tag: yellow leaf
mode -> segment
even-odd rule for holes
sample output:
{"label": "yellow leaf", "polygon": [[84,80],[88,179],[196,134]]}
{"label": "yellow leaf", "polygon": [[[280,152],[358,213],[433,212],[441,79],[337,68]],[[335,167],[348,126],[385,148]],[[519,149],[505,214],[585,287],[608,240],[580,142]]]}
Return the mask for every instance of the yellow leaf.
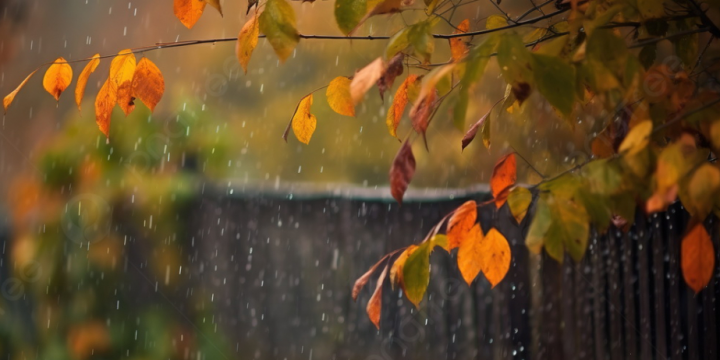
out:
{"label": "yellow leaf", "polygon": [[410,86],[414,85],[418,79],[418,75],[410,74],[399,87],[394,95],[393,102],[388,110],[386,121],[389,133],[393,136],[397,137],[396,131],[409,99],[409,95],[408,91]]}
{"label": "yellow leaf", "polygon": [[372,62],[356,73],[350,85],[350,92],[353,103],[356,105],[362,100],[366,92],[380,79],[384,72],[386,65],[380,56]]}
{"label": "yellow leaf", "polygon": [[165,89],[164,79],[161,72],[154,63],[147,58],[143,57],[138,63],[133,77],[132,86],[132,97],[135,98],[140,99],[152,112],[162,97]]}
{"label": "yellow leaf", "polygon": [[[453,62],[458,62],[467,55],[468,51],[468,47],[463,38],[461,37],[457,37],[449,39]],[[469,20],[465,19],[459,24],[453,34],[458,34],[467,33],[469,30]]]}
{"label": "yellow leaf", "polygon": [[619,148],[620,153],[627,151],[629,155],[633,155],[641,151],[648,145],[650,136],[653,126],[651,120],[645,120],[634,126],[629,132],[621,144]]}
{"label": "yellow leaf", "polygon": [[299,141],[305,144],[308,144],[316,128],[317,118],[309,112],[313,101],[313,95],[311,94],[303,98],[298,105],[298,106],[292,119],[292,128],[295,135]]}
{"label": "yellow leaf", "polygon": [[65,89],[69,86],[72,81],[73,73],[71,66],[66,61],[63,57],[59,57],[48,69],[43,79],[43,85],[46,91],[49,93],[58,101],[60,96]]}
{"label": "yellow leaf", "polygon": [[117,92],[116,99],[126,116],[131,112],[134,107],[132,103],[132,84],[136,67],[136,60],[135,56],[130,49],[126,49],[119,52],[117,56],[111,61],[109,80],[113,83],[115,91]]}
{"label": "yellow leaf", "polygon": [[17,88],[10,93],[3,99],[3,102],[5,113],[13,101],[18,92],[24,87],[27,82],[37,71],[38,70],[35,70],[26,77],[20,84]]}
{"label": "yellow leaf", "polygon": [[76,85],[75,96],[75,100],[79,110],[81,110],[81,105],[84,94],[89,76],[95,71],[100,62],[100,54],[95,54],[87,64],[80,74]]}
{"label": "yellow leaf", "polygon": [[351,80],[343,75],[332,80],[328,86],[326,93],[327,100],[331,108],[338,114],[349,116],[355,116],[355,111],[354,106],[350,92],[350,88]]}
{"label": "yellow leaf", "polygon": [[403,286],[403,269],[404,265],[408,258],[419,246],[413,244],[406,248],[401,254],[395,261],[391,267],[389,277],[390,275],[391,284],[393,288],[397,285]]}
{"label": "yellow leaf", "polygon": [[238,40],[236,46],[236,51],[238,59],[246,74],[247,72],[247,67],[252,54],[258,43],[259,31],[258,15],[256,14],[247,21],[241,30],[238,36]]}
{"label": "yellow leaf", "polygon": [[712,277],[714,270],[714,257],[715,251],[709,235],[701,222],[697,222],[683,238],[681,246],[681,265],[683,276],[687,284],[697,293],[708,284]]}
{"label": "yellow leaf", "polygon": [[512,188],[508,196],[507,202],[513,216],[516,220],[519,225],[525,217],[527,212],[528,208],[532,201],[532,195],[530,191],[526,188],[519,186]]}
{"label": "yellow leaf", "polygon": [[475,201],[471,200],[466,202],[456,209],[448,221],[447,226],[448,250],[451,250],[460,246],[467,239],[475,235],[471,231],[477,220],[477,205]]}
{"label": "yellow leaf", "polygon": [[509,244],[505,237],[493,227],[484,237],[481,242],[480,258],[478,262],[481,266],[484,274],[493,287],[497,285],[505,276],[510,268],[511,260],[511,252]]}
{"label": "yellow leaf", "polygon": [[460,246],[457,255],[458,267],[464,279],[469,286],[477,276],[481,270],[483,265],[481,264],[482,254],[481,255],[482,248],[483,234],[479,224],[475,224],[471,229],[468,236]]}
{"label": "yellow leaf", "polygon": [[95,106],[96,122],[100,130],[105,136],[109,138],[109,134],[112,110],[117,102],[117,90],[114,83],[108,79],[107,79],[96,97]]}
{"label": "yellow leaf", "polygon": [[504,27],[508,25],[506,17],[499,15],[492,15],[486,19],[486,29],[494,29]]}
{"label": "yellow leaf", "polygon": [[220,0],[202,0],[204,1],[211,6],[215,8],[219,12],[221,16],[223,16],[222,5],[221,7]]}
{"label": "yellow leaf", "polygon": [[174,13],[179,20],[189,29],[191,29],[199,19],[201,16],[207,3],[201,0],[174,0]]}
{"label": "yellow leaf", "polygon": [[715,166],[707,163],[700,166],[693,174],[687,186],[688,199],[684,204],[687,210],[695,217],[699,219],[705,219],[712,209],[715,198],[720,188],[720,170]]}

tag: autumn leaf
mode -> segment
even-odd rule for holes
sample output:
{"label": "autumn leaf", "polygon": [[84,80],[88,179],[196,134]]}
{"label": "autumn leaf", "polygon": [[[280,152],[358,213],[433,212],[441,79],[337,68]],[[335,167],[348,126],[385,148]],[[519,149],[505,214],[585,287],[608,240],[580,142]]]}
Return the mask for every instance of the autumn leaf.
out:
{"label": "autumn leaf", "polygon": [[160,71],[154,63],[147,58],[143,57],[137,65],[132,82],[132,97],[135,98],[140,99],[152,112],[162,97],[165,89],[165,85],[163,77]]}
{"label": "autumn leaf", "polygon": [[494,107],[490,109],[490,110],[471,126],[465,134],[462,139],[462,151],[474,140],[478,131],[483,128],[486,121],[489,117]]}
{"label": "autumn leaf", "polygon": [[134,107],[132,95],[132,84],[136,67],[136,60],[135,56],[130,49],[126,49],[119,52],[117,56],[111,61],[109,80],[114,84],[113,88],[117,93],[117,101],[126,116],[132,111]]}
{"label": "autumn leaf", "polygon": [[284,62],[293,52],[299,40],[299,35],[296,29],[296,20],[294,10],[286,0],[268,0],[263,11],[259,17],[259,29],[265,35],[281,61]]}
{"label": "autumn leaf", "polygon": [[[516,167],[516,158],[514,153],[507,154],[498,160],[494,168],[490,183],[493,196],[495,199],[496,206],[498,209],[505,203],[507,196],[507,189],[515,184],[517,178]],[[504,192],[504,197],[502,196]]]}
{"label": "autumn leaf", "polygon": [[720,189],[720,171],[716,166],[706,163],[698,168],[693,174],[687,186],[687,199],[681,198],[684,206],[693,217],[700,219],[705,219],[712,209],[714,201]]}
{"label": "autumn leaf", "polygon": [[481,263],[482,255],[481,253],[482,249],[483,234],[479,224],[475,224],[470,230],[468,235],[462,243],[460,244],[457,256],[458,267],[464,279],[469,286],[474,279],[475,279],[482,269],[483,264]]}
{"label": "autumn leaf", "polygon": [[449,219],[447,225],[448,251],[458,247],[469,237],[474,235],[470,232],[472,228],[476,223],[477,217],[477,203],[472,200],[466,202],[456,209],[453,214]]}
{"label": "autumn leaf", "polygon": [[532,201],[532,195],[530,191],[526,188],[520,186],[516,186],[510,191],[507,199],[508,205],[513,216],[519,225],[525,217],[527,212],[528,208]]}
{"label": "autumn leaf", "polygon": [[353,78],[350,87],[350,93],[354,104],[356,105],[361,102],[365,94],[380,78],[384,74],[386,66],[381,57],[379,57],[357,72]]}
{"label": "autumn leaf", "polygon": [[381,99],[384,100],[384,92],[391,88],[394,82],[395,78],[403,73],[403,65],[402,63],[405,55],[402,53],[398,53],[391,59],[386,68],[383,74],[377,82],[377,84],[380,94]]}
{"label": "autumn leaf", "polygon": [[417,133],[422,135],[427,149],[427,143],[425,135],[433,114],[437,105],[437,91],[434,91],[422,99],[418,106],[411,109],[410,116],[413,128]]}
{"label": "autumn leaf", "polygon": [[258,43],[259,31],[259,26],[258,15],[254,14],[245,24],[242,28],[238,36],[238,40],[236,46],[236,53],[239,61],[246,75],[247,73],[247,68],[252,54]]}
{"label": "autumn leaf", "polygon": [[100,55],[96,53],[86,65],[79,76],[77,81],[75,93],[75,99],[79,110],[81,110],[81,105],[84,94],[89,76],[95,71],[100,62]]}
{"label": "autumn leaf", "polygon": [[398,203],[402,204],[403,197],[412,178],[415,172],[416,162],[409,141],[406,141],[401,147],[397,154],[392,164],[390,171],[390,181],[391,193]]}
{"label": "autumn leaf", "polygon": [[354,10],[352,16],[347,16],[353,19],[352,21],[348,20],[342,20],[344,24],[340,25],[341,21],[338,17],[336,9],[336,18],[341,29],[345,35],[351,35],[369,18],[376,15],[395,13],[400,11],[403,0],[383,0],[373,7],[371,7],[369,3],[365,7],[371,8],[352,28],[349,32],[345,33],[344,28],[351,23],[354,22],[355,12]]}
{"label": "autumn leaf", "polygon": [[[538,253],[544,247],[547,253],[558,262],[562,262],[566,251],[576,262],[581,260],[587,248],[589,233],[589,217],[586,208],[574,201],[565,194],[546,194],[539,198],[534,216],[526,238],[526,244],[531,252]],[[579,184],[566,183],[562,185],[561,191],[574,192]]]}
{"label": "autumn leaf", "polygon": [[291,121],[293,131],[297,139],[304,144],[308,144],[316,128],[317,120],[315,116],[309,112],[313,101],[313,95],[309,94],[300,101]]}
{"label": "autumn leaf", "polygon": [[380,319],[382,304],[382,286],[386,277],[388,269],[387,264],[384,269],[378,278],[375,290],[370,299],[366,307],[366,311],[372,323],[379,329]]}
{"label": "autumn leaf", "polygon": [[220,0],[201,0],[213,7],[219,12],[222,17],[223,15],[222,7],[220,1]]}
{"label": "autumn leaf", "polygon": [[511,260],[511,250],[508,242],[504,236],[493,227],[483,238],[480,245],[481,250],[479,254],[480,256],[479,262],[483,273],[490,283],[494,287],[504,278],[510,268]]}
{"label": "autumn leaf", "polygon": [[60,96],[65,89],[72,83],[73,73],[71,66],[66,61],[63,57],[58,57],[45,73],[43,80],[43,85],[46,91],[49,93],[58,101]]}
{"label": "autumn leaf", "polygon": [[409,87],[417,87],[418,75],[410,74],[399,87],[394,95],[393,102],[388,110],[387,115],[386,122],[389,132],[392,136],[397,137],[396,131],[409,99]]}
{"label": "autumn leaf", "polygon": [[335,3],[335,8],[334,13],[337,24],[343,34],[348,35],[358,26],[367,12],[367,0],[337,0]]}
{"label": "autumn leaf", "polygon": [[627,155],[633,155],[646,148],[649,142],[651,132],[653,128],[652,120],[644,120],[633,127],[622,142],[618,150],[621,154],[627,152]]}
{"label": "autumn leaf", "polygon": [[406,262],[408,258],[419,246],[413,244],[406,248],[398,257],[393,264],[390,270],[389,277],[390,275],[391,284],[394,290],[395,285],[403,285],[403,269]]}
{"label": "autumn leaf", "polygon": [[499,15],[490,15],[486,20],[486,29],[490,30],[504,27],[508,25],[506,17]]}
{"label": "autumn leaf", "polygon": [[326,91],[326,96],[328,103],[332,110],[339,114],[354,117],[355,113],[354,105],[350,93],[351,80],[348,78],[340,75],[331,81]]}
{"label": "autumn leaf", "polygon": [[421,301],[426,291],[429,281],[430,266],[429,263],[429,257],[434,245],[432,241],[426,241],[409,255],[403,267],[403,287],[405,294],[410,301],[418,308]]}
{"label": "autumn leaf", "polygon": [[355,281],[352,291],[352,295],[353,301],[356,301],[358,296],[360,292],[368,282],[370,278],[385,261],[397,252],[393,252],[384,256],[376,263],[365,273],[359,278]]}
{"label": "autumn leaf", "polygon": [[112,110],[117,102],[117,90],[114,83],[109,79],[107,79],[101,88],[96,98],[95,105],[96,122],[100,130],[105,136],[109,138],[109,134]]}
{"label": "autumn leaf", "polygon": [[184,25],[189,29],[191,29],[199,19],[201,16],[207,3],[202,0],[174,0],[174,14],[181,22]]}
{"label": "autumn leaf", "polygon": [[7,112],[7,110],[13,101],[18,92],[23,88],[28,81],[38,70],[35,70],[26,77],[20,84],[17,88],[10,93],[3,99],[4,111]]}
{"label": "autumn leaf", "polygon": [[701,222],[696,222],[683,238],[681,246],[681,265],[683,276],[687,284],[691,288],[697,293],[708,284],[712,278],[714,270],[715,251],[709,235]]}
{"label": "autumn leaf", "polygon": [[[449,38],[452,60],[456,63],[463,59],[468,53],[468,47],[463,38],[459,37]],[[462,34],[468,32],[470,27],[468,18],[459,23],[453,34]]]}

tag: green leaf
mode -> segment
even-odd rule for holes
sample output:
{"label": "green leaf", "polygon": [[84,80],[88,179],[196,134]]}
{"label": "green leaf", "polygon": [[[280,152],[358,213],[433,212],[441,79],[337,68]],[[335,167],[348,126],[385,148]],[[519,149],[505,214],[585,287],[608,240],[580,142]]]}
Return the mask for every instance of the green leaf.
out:
{"label": "green leaf", "polygon": [[431,56],[434,51],[434,39],[431,31],[436,22],[436,21],[427,20],[413,25],[409,30],[407,36],[409,43],[414,47],[414,52],[426,62],[430,62]]}
{"label": "green leaf", "polygon": [[700,166],[693,174],[687,185],[686,190],[680,193],[688,195],[682,199],[684,205],[693,216],[699,219],[705,219],[713,208],[714,200],[720,190],[720,170],[715,166],[707,163]]}
{"label": "green leaf", "polygon": [[410,27],[405,27],[393,35],[389,40],[385,52],[386,59],[391,59],[398,53],[404,50],[410,46],[408,35]]}
{"label": "green leaf", "polygon": [[530,191],[526,188],[518,186],[511,190],[508,196],[507,201],[508,205],[513,216],[519,225],[524,218],[527,212],[528,208],[532,201],[532,195]]}
{"label": "green leaf", "polygon": [[259,24],[261,32],[266,36],[281,61],[285,61],[292,53],[299,40],[299,35],[295,27],[296,23],[294,11],[289,3],[285,0],[268,0],[265,7],[259,18],[260,24]]}
{"label": "green leaf", "polygon": [[407,259],[403,268],[403,274],[404,288],[408,299],[417,307],[418,307],[426,291],[429,281],[429,257],[434,245],[430,240],[421,244]]}
{"label": "green leaf", "polygon": [[637,6],[640,13],[644,19],[650,19],[657,18],[661,17],[665,15],[664,5],[664,1],[656,0],[637,0]]}
{"label": "green leaf", "polygon": [[603,65],[611,69],[624,69],[623,63],[627,53],[627,49],[624,40],[618,37],[609,29],[599,29],[591,34],[587,41],[586,50],[586,54],[588,58],[598,61]]}
{"label": "green leaf", "polygon": [[520,36],[514,32],[503,34],[498,46],[497,53],[497,60],[501,70],[503,77],[508,84],[523,83],[530,83],[533,77],[532,64],[532,58],[531,54],[527,49]]}
{"label": "green leaf", "polygon": [[495,14],[488,17],[486,21],[486,29],[495,29],[507,26],[507,18],[503,16]]}
{"label": "green leaf", "polygon": [[544,247],[546,252],[558,262],[562,262],[566,251],[577,262],[583,257],[587,247],[589,232],[589,219],[586,208],[570,198],[550,193],[544,194],[539,198],[536,213],[529,231],[526,243],[531,250],[538,252],[540,247]]}
{"label": "green leaf", "polygon": [[343,34],[348,35],[357,26],[364,16],[368,9],[366,0],[336,0],[335,5],[335,18],[339,28]]}
{"label": "green leaf", "polygon": [[572,111],[575,100],[575,68],[556,57],[536,54],[533,54],[533,66],[537,88],[542,95],[546,98],[548,102],[566,116],[569,116]]}
{"label": "green leaf", "polygon": [[459,99],[454,108],[454,124],[460,131],[464,130],[464,125],[467,111],[467,107],[469,100],[469,93],[474,84],[479,80],[484,72],[491,55],[495,51],[499,38],[496,34],[491,34],[484,42],[471,49],[466,59],[465,67],[465,71],[461,80],[461,87],[459,91]]}

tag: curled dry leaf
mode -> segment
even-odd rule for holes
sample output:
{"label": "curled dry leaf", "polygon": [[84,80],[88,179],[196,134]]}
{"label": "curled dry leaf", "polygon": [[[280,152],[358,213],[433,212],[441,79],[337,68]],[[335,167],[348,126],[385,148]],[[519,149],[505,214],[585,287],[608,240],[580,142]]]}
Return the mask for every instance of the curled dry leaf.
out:
{"label": "curled dry leaf", "polygon": [[388,266],[386,265],[384,269],[378,278],[375,290],[368,303],[366,309],[366,311],[370,319],[377,329],[379,329],[382,304],[382,287],[388,271]]}
{"label": "curled dry leaf", "polygon": [[140,99],[152,112],[161,99],[164,93],[165,87],[164,79],[161,72],[153,62],[144,57],[138,63],[135,71],[132,83],[132,97],[135,98]]}
{"label": "curled dry leaf", "polygon": [[101,88],[96,98],[95,105],[96,122],[100,130],[105,136],[109,138],[109,134],[111,119],[111,115],[114,107],[117,102],[117,90],[115,84],[109,79],[107,79]]}
{"label": "curled dry leaf", "polygon": [[393,99],[393,102],[388,110],[386,121],[389,133],[393,136],[397,137],[396,131],[405,109],[409,100],[409,93],[410,87],[417,87],[418,81],[419,79],[417,75],[411,74],[402,83],[397,90]]}
{"label": "curled dry leaf", "polygon": [[203,1],[215,8],[220,14],[222,17],[223,15],[222,7],[220,1],[220,0],[201,0]]}
{"label": "curled dry leaf", "polygon": [[100,55],[96,53],[86,65],[79,76],[77,81],[75,93],[75,99],[78,109],[81,110],[81,105],[84,94],[89,76],[95,71],[100,62]]}
{"label": "curled dry leaf", "polygon": [[714,256],[715,252],[709,235],[702,223],[696,220],[694,225],[682,240],[681,249],[681,265],[683,276],[687,284],[697,293],[708,284],[712,278],[714,270]]}
{"label": "curled dry leaf", "polygon": [[238,40],[236,46],[236,53],[239,61],[246,75],[247,73],[247,68],[252,54],[258,43],[259,33],[259,23],[258,18],[260,17],[256,14],[245,23],[238,36]]}
{"label": "curled dry leaf", "polygon": [[473,141],[476,136],[478,131],[482,128],[491,113],[493,108],[492,108],[475,123],[471,126],[465,134],[462,139],[462,151]]}
{"label": "curled dry leaf", "polygon": [[392,88],[395,78],[403,73],[403,67],[404,53],[400,52],[393,57],[388,64],[386,69],[383,74],[377,82],[378,89],[379,89],[381,99],[384,101],[384,94],[388,89]]}
{"label": "curled dry leaf", "polygon": [[49,93],[58,101],[61,94],[69,86],[72,81],[73,73],[71,66],[66,61],[63,57],[58,57],[45,73],[43,80],[43,88]]}
{"label": "curled dry leaf", "polygon": [[315,116],[309,112],[313,101],[313,95],[309,94],[300,101],[291,121],[292,128],[295,135],[299,141],[305,144],[308,144],[316,128],[317,120]]}
{"label": "curled dry leaf", "polygon": [[353,78],[350,87],[350,93],[354,104],[356,105],[361,102],[366,92],[378,81],[385,71],[386,66],[381,57],[379,57],[357,72]]}
{"label": "curled dry leaf", "polygon": [[466,202],[456,209],[448,221],[447,226],[448,250],[451,250],[458,247],[467,239],[475,234],[471,234],[471,230],[476,223],[477,217],[477,203],[472,200]]}
{"label": "curled dry leaf", "polygon": [[411,121],[414,130],[422,136],[427,150],[428,146],[426,136],[426,132],[434,112],[437,106],[437,91],[433,91],[428,96],[424,97],[417,107],[413,108],[410,113]]}
{"label": "curled dry leaf", "polygon": [[31,73],[22,81],[18,87],[6,96],[3,100],[4,111],[7,112],[7,110],[13,101],[17,94],[25,85],[28,81],[37,71],[38,70],[36,70]]}
{"label": "curled dry leaf", "polygon": [[326,98],[332,110],[339,114],[354,117],[355,113],[354,105],[350,93],[350,89],[351,79],[340,75],[331,81],[326,91]]}
{"label": "curled dry leaf", "polygon": [[468,235],[460,245],[457,256],[458,267],[464,279],[469,286],[482,269],[481,261],[482,257],[481,250],[482,252],[481,243],[483,240],[483,234],[479,224],[475,224],[470,230]]}
{"label": "curled dry leaf", "polygon": [[480,252],[481,258],[479,262],[485,276],[491,284],[493,288],[504,278],[510,268],[511,260],[511,250],[507,239],[498,231],[493,227],[483,238],[480,246],[481,250]]}
{"label": "curled dry leaf", "polygon": [[365,273],[359,278],[355,281],[352,291],[352,295],[353,301],[356,301],[358,296],[360,292],[368,282],[370,278],[376,271],[390,256],[394,255],[395,251],[394,253],[387,254],[376,263]]}
{"label": "curled dry leaf", "polygon": [[499,159],[494,168],[490,183],[493,196],[495,199],[496,206],[498,209],[505,203],[510,187],[514,185],[517,179],[516,166],[516,158],[514,153],[506,155]]}
{"label": "curled dry leaf", "polygon": [[[453,62],[457,63],[466,56],[469,50],[467,45],[463,39],[459,37],[451,38],[449,40],[451,52]],[[453,34],[458,34],[467,33],[470,27],[468,19],[465,19],[459,24]]]}
{"label": "curled dry leaf", "polygon": [[409,141],[406,141],[401,147],[394,160],[390,170],[390,183],[392,196],[394,197],[399,204],[402,204],[403,197],[414,174],[416,166],[416,162]]}
{"label": "curled dry leaf", "polygon": [[191,29],[199,19],[201,17],[205,7],[207,3],[202,0],[174,0],[174,14],[181,22],[184,25],[189,29]]}
{"label": "curled dry leaf", "polygon": [[116,99],[126,116],[134,109],[132,93],[132,84],[136,67],[136,58],[132,50],[127,49],[119,52],[117,56],[111,61],[109,80],[114,84],[114,88],[117,93]]}

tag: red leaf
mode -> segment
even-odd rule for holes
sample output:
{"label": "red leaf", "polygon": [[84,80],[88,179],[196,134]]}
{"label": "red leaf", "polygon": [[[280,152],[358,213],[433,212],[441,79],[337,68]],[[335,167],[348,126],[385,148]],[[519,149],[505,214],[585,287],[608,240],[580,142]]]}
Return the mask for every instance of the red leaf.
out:
{"label": "red leaf", "polygon": [[379,90],[381,99],[384,100],[384,94],[388,89],[392,88],[395,78],[403,73],[403,65],[404,53],[401,52],[395,55],[389,62],[387,67],[381,77],[377,82],[377,86]]}
{"label": "red leaf", "polygon": [[416,166],[415,158],[412,152],[412,148],[407,140],[401,147],[394,160],[390,170],[390,183],[392,196],[401,204],[405,192],[414,174]]}

